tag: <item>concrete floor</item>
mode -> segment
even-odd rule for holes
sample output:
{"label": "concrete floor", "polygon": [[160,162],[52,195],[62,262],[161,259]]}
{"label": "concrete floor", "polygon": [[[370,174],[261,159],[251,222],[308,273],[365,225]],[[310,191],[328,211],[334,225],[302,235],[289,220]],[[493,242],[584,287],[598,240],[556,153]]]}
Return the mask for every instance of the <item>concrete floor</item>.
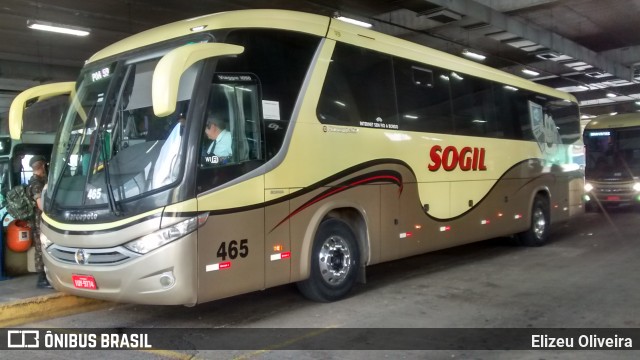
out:
{"label": "concrete floor", "polygon": [[[580,328],[640,328],[640,292],[638,288],[640,281],[640,213],[629,210],[616,210],[606,213],[590,213],[554,229],[550,244],[540,248],[514,247],[508,239],[496,239],[375,266],[367,270],[367,285],[358,285],[349,298],[336,303],[322,304],[307,301],[298,294],[294,286],[289,285],[188,308],[182,307],[119,305],[108,309],[29,324],[25,327],[96,328],[245,328],[299,328]],[[370,351],[303,350],[277,351],[278,348],[296,347],[296,338],[275,344],[272,351],[252,351],[175,350],[165,352],[133,351],[109,352],[108,358],[139,359],[175,358],[224,359],[228,358],[297,359],[356,358],[459,359],[602,359],[637,358],[637,352],[613,351],[485,351],[463,350],[419,351],[412,350]],[[1,356],[8,359],[29,357],[35,359],[102,357],[107,354],[100,351],[86,352],[59,351],[51,352],[22,352],[11,351]],[[387,341],[398,342],[402,334],[389,331]],[[385,348],[372,342],[371,348]]]}

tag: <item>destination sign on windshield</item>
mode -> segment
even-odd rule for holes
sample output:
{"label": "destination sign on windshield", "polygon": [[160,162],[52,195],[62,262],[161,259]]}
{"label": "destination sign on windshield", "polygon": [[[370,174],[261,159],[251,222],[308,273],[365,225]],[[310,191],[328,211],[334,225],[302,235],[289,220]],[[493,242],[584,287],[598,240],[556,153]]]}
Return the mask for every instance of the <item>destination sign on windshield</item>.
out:
{"label": "destination sign on windshield", "polygon": [[608,131],[602,131],[598,132],[590,132],[589,135],[591,137],[608,136],[610,136],[610,132]]}
{"label": "destination sign on windshield", "polygon": [[100,68],[93,70],[86,74],[87,80],[93,82],[91,83],[96,82],[104,80],[109,78],[113,75],[113,71],[115,67],[115,63],[112,64],[101,68]]}

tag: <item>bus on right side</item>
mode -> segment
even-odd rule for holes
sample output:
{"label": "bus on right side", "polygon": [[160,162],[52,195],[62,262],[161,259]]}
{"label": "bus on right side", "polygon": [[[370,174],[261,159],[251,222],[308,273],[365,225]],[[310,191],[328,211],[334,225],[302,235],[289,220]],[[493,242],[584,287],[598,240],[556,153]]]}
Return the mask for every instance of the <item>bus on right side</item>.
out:
{"label": "bus on right side", "polygon": [[640,113],[627,113],[629,114],[602,115],[595,118],[586,125],[584,132],[584,141],[586,154],[585,181],[585,202],[587,210],[595,210],[613,206],[640,205]]}

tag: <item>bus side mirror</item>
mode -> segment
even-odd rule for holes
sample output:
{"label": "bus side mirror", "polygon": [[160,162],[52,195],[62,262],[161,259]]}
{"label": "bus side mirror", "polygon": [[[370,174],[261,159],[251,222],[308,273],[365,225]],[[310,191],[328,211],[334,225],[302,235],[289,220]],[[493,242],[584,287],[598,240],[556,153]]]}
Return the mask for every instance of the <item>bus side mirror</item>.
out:
{"label": "bus side mirror", "polygon": [[41,101],[56,96],[68,94],[71,95],[75,88],[75,82],[60,82],[58,83],[54,83],[36,86],[28,89],[22,92],[15,97],[11,104],[9,114],[9,126],[11,138],[17,140],[21,138],[24,110],[29,106],[36,102]]}
{"label": "bus side mirror", "polygon": [[183,73],[192,65],[198,61],[208,58],[235,55],[240,54],[244,51],[244,47],[236,45],[221,43],[199,43],[185,45],[175,49],[163,56],[156,66],[153,74],[152,85],[152,98],[154,114],[158,117],[164,117],[170,115],[175,111],[177,102],[180,79]]}

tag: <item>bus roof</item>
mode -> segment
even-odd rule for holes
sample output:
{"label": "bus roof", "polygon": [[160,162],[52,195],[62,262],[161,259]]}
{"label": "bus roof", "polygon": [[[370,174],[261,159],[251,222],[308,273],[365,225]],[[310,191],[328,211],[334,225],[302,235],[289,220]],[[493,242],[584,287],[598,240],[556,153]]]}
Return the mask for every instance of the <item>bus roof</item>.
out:
{"label": "bus roof", "polygon": [[597,117],[592,120],[586,125],[585,130],[602,129],[621,128],[635,126],[640,126],[640,113],[624,113],[626,114],[608,115],[601,115]]}
{"label": "bus roof", "polygon": [[153,28],[131,36],[106,47],[96,53],[88,59],[87,64],[124,52],[184,36],[194,35],[204,31],[219,29],[236,28],[267,28],[282,29],[303,32],[320,36],[325,36],[330,22],[330,18],[323,16],[286,10],[266,10],[242,10],[216,13],[183,20]]}
{"label": "bus roof", "polygon": [[195,34],[201,31],[232,28],[267,28],[288,30],[306,33],[360,46],[452,70],[481,77],[577,103],[576,99],[573,95],[550,88],[488,66],[415,43],[337,20],[332,21],[331,17],[287,10],[256,9],[252,10],[241,10],[217,13],[184,20],[157,27],[131,36],[113,44],[99,51],[86,61],[89,63],[98,61],[124,52],[172,39]]}

